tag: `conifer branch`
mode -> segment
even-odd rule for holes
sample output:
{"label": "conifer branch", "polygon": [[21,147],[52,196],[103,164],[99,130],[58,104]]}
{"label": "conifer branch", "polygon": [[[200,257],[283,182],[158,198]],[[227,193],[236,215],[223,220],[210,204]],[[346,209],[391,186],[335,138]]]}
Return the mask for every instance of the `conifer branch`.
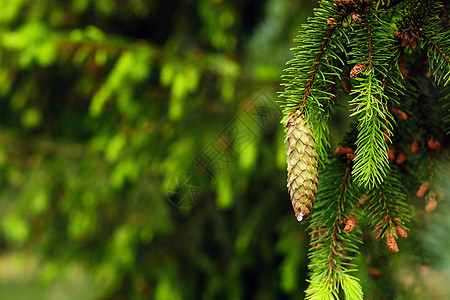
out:
{"label": "conifer branch", "polygon": [[[352,260],[359,252],[361,225],[358,218],[367,218],[377,240],[384,239],[390,252],[398,252],[397,238],[407,236],[407,225],[411,216],[405,190],[407,174],[404,170],[412,167],[403,149],[411,143],[411,137],[426,130],[421,140],[427,139],[428,149],[418,160],[422,173],[413,173],[413,183],[423,182],[418,192],[431,203],[439,197],[434,178],[434,157],[438,152],[440,133],[435,130],[437,124],[428,124],[423,120],[436,117],[420,110],[433,104],[419,91],[425,89],[416,77],[425,75],[421,68],[424,64],[412,63],[411,57],[421,53],[416,47],[425,49],[428,57],[430,71],[435,75],[438,84],[442,79],[446,85],[450,80],[450,32],[443,28],[438,16],[443,7],[436,1],[430,0],[384,1],[337,0],[333,1],[320,1],[320,7],[308,21],[299,37],[294,59],[289,62],[284,77],[285,85],[283,109],[288,116],[296,109],[310,122],[315,138],[321,167],[315,207],[310,216],[311,246],[309,253],[310,284],[306,292],[306,299],[337,299],[344,294],[347,299],[362,299],[363,295],[357,279],[350,274],[356,267]],[[327,159],[328,123],[335,100],[341,89],[350,94],[351,117],[356,119],[343,144],[335,152],[335,157]],[[350,70],[350,81],[340,87],[335,83],[341,80],[342,70]],[[398,29],[394,33],[392,28],[396,23]],[[433,94],[437,87],[432,83]],[[401,13],[403,18],[395,19]],[[394,130],[397,136],[392,139]],[[400,121],[395,123],[394,116]]]}
{"label": "conifer branch", "polygon": [[336,254],[342,255],[344,254],[338,251],[343,251],[343,245],[338,242],[338,234],[340,229],[339,225],[342,224],[343,213],[344,205],[344,196],[346,192],[351,171],[351,166],[347,166],[347,168],[343,180],[341,187],[341,191],[338,198],[337,202],[337,209],[332,230],[331,238],[330,253],[328,261],[328,265],[327,274],[330,275],[333,270],[340,271],[340,269],[335,265],[334,260]]}
{"label": "conifer branch", "polygon": [[[301,107],[306,105],[306,102],[307,98],[310,94],[310,90],[313,84],[315,76],[319,66],[322,57],[330,39],[336,28],[336,24],[333,24],[326,34],[322,41],[322,43],[313,61],[311,71],[309,72],[310,76],[308,78],[302,99],[302,105],[298,108],[300,109]],[[338,20],[339,23],[342,20]]]}
{"label": "conifer branch", "polygon": [[341,56],[345,56],[342,52],[346,48],[341,44],[349,40],[342,24],[344,19],[349,13],[345,8],[330,1],[321,1],[319,8],[315,10],[314,17],[309,19],[307,24],[303,25],[303,30],[295,40],[299,45],[293,49],[295,51],[294,58],[288,62],[283,76],[285,91],[279,95],[284,98],[282,105],[286,116],[296,110],[300,111],[312,125],[317,145],[319,164],[323,165],[327,159],[327,151],[329,147],[329,137],[328,120],[330,116],[330,110],[328,104],[330,97],[334,97],[335,93],[330,91],[330,85],[334,86],[340,79],[344,62]]}
{"label": "conifer branch", "polygon": [[[423,31],[421,34],[426,40],[430,45],[431,48],[428,54],[430,63],[430,69],[435,75],[440,68],[444,74],[441,76],[444,81],[444,85],[448,84],[450,80],[450,57],[448,53],[450,52],[450,45],[449,41],[450,37],[450,34],[448,34],[443,37],[436,36],[438,40],[445,44],[446,48],[445,50],[436,42],[425,33]],[[441,78],[438,78],[438,84],[441,80]],[[432,69],[437,68],[434,70]]]}
{"label": "conifer branch", "polygon": [[[351,116],[358,116],[358,126],[359,132],[357,142],[355,165],[353,169],[354,179],[362,185],[371,187],[383,181],[389,166],[387,152],[388,147],[387,143],[392,135],[392,124],[393,120],[392,116],[387,108],[387,96],[385,92],[383,83],[388,75],[388,71],[385,66],[393,55],[393,51],[388,51],[390,44],[382,44],[385,39],[382,32],[378,32],[383,25],[382,23],[372,16],[371,8],[369,4],[364,8],[365,19],[356,33],[355,44],[352,53],[355,57],[353,62],[357,62],[353,70],[362,64],[361,57],[366,57],[367,65],[360,71],[352,76],[359,84],[352,94],[356,94],[356,97],[349,102],[354,106]],[[376,39],[378,41],[376,53],[374,53],[373,43]]]}
{"label": "conifer branch", "polygon": [[422,32],[422,36],[426,38],[426,39],[441,55],[447,62],[448,63],[450,64],[450,59],[449,55],[445,53],[443,49],[432,40],[427,34],[423,33]]}
{"label": "conifer branch", "polygon": [[375,231],[375,237],[377,241],[381,241],[382,237],[386,237],[388,248],[391,252],[398,253],[398,247],[395,240],[397,236],[406,237],[405,224],[409,219],[409,211],[405,202],[406,198],[406,194],[401,188],[401,183],[398,177],[399,176],[393,165],[391,168],[385,181],[372,190],[369,195],[369,206],[368,208],[372,216],[372,225]]}
{"label": "conifer branch", "polygon": [[[311,260],[309,267],[313,271],[307,291],[307,299],[322,299],[316,294],[320,291],[328,295],[329,299],[340,299],[336,296],[341,287],[347,296],[353,295],[357,299],[362,299],[362,293],[361,288],[354,277],[348,274],[356,268],[351,259],[357,251],[357,246],[360,242],[359,234],[360,230],[354,227],[350,230],[344,230],[344,224],[349,214],[353,209],[358,200],[355,195],[359,194],[359,188],[352,183],[351,177],[352,161],[334,157],[322,177],[321,196],[317,201],[318,205],[314,210],[310,225],[311,231],[311,246],[309,256]],[[352,291],[344,285],[351,281]]]}

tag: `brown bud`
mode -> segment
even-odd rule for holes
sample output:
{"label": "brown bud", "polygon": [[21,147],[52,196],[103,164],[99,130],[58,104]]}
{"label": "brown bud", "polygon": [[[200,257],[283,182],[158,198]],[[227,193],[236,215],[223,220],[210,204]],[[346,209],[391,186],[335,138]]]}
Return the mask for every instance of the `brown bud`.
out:
{"label": "brown bud", "polygon": [[370,269],[369,267],[368,274],[375,279],[379,278],[381,275],[381,271],[378,269],[374,267],[371,267]]}
{"label": "brown bud", "polygon": [[444,197],[444,194],[442,190],[438,188],[438,189],[435,190],[436,194],[437,200],[442,201]]}
{"label": "brown bud", "polygon": [[407,158],[405,154],[406,153],[400,152],[396,160],[396,164],[399,164],[400,165],[404,163],[405,161],[406,163]]}
{"label": "brown bud", "polygon": [[429,267],[425,265],[421,265],[420,268],[421,274],[423,278],[424,276],[424,278],[429,276],[430,271]]}
{"label": "brown bud", "polygon": [[425,207],[425,210],[429,213],[430,213],[435,210],[437,206],[437,202],[435,198],[430,196],[429,201]]}
{"label": "brown bud", "polygon": [[382,238],[381,233],[381,227],[378,227],[375,232],[375,239],[379,242],[380,242]]}
{"label": "brown bud", "polygon": [[413,154],[415,154],[419,153],[421,145],[421,142],[418,140],[414,140],[411,146],[411,150]]}
{"label": "brown bud", "polygon": [[402,79],[406,79],[407,77],[407,71],[404,67],[400,66],[399,68],[402,75]]}
{"label": "brown bud", "polygon": [[351,69],[350,76],[352,78],[356,78],[359,72],[360,73],[366,66],[362,64],[357,64]]}
{"label": "brown bud", "polygon": [[384,137],[385,142],[389,142],[390,140],[391,134],[386,130],[388,129],[383,129]]}
{"label": "brown bud", "polygon": [[336,5],[337,4],[341,4],[345,6],[348,6],[352,4],[352,0],[335,0]]}
{"label": "brown bud", "polygon": [[438,141],[436,141],[432,136],[429,140],[428,138],[427,144],[429,148],[433,150],[437,150],[439,148],[440,144]]}
{"label": "brown bud", "polygon": [[337,24],[335,22],[335,21],[331,19],[329,19],[328,21],[327,19],[327,24],[332,26]]}
{"label": "brown bud", "polygon": [[362,22],[361,19],[357,13],[352,13],[351,16],[351,20],[356,23],[359,24]]}
{"label": "brown bud", "polygon": [[366,194],[361,197],[360,198],[359,203],[363,205],[363,203],[364,205],[367,199],[368,199],[368,195]]}
{"label": "brown bud", "polygon": [[335,155],[341,155],[351,153],[353,152],[353,149],[349,148],[350,147],[338,146],[335,151],[334,154]]}
{"label": "brown bud", "polygon": [[417,43],[419,39],[419,31],[418,31],[411,26],[408,26],[410,27],[404,30],[403,30],[400,36],[402,38],[402,42],[401,44],[404,48],[407,44],[408,45],[413,49],[417,46]]}
{"label": "brown bud", "polygon": [[356,222],[356,218],[349,218],[346,223],[346,225],[344,229],[345,232],[349,233],[353,231],[355,227]]}
{"label": "brown bud", "polygon": [[396,241],[394,236],[392,235],[391,235],[387,237],[387,244],[388,250],[392,252],[392,253],[396,253],[399,252],[399,249]]}
{"label": "brown bud", "polygon": [[403,238],[407,238],[407,236],[408,236],[406,232],[401,226],[397,225],[396,224],[395,228],[398,235],[399,236]]}
{"label": "brown bud", "polygon": [[394,115],[395,116],[400,119],[405,120],[407,119],[407,116],[405,112],[397,108],[391,107],[390,109],[391,111]]}
{"label": "brown bud", "polygon": [[356,156],[356,154],[354,153],[347,153],[347,155],[346,155],[348,160],[353,160]]}
{"label": "brown bud", "polygon": [[389,160],[393,161],[395,160],[395,156],[396,150],[394,147],[390,147],[389,151],[388,152],[388,156]]}
{"label": "brown bud", "polygon": [[408,40],[407,39],[403,39],[401,45],[402,47],[406,47],[404,46],[408,45]]}
{"label": "brown bud", "polygon": [[424,196],[429,186],[429,183],[427,182],[423,182],[425,183],[422,183],[419,189],[416,194],[417,198],[418,196],[419,198]]}
{"label": "brown bud", "polygon": [[400,30],[396,30],[394,33],[394,37],[395,36],[399,38],[401,38],[401,34],[402,34]]}

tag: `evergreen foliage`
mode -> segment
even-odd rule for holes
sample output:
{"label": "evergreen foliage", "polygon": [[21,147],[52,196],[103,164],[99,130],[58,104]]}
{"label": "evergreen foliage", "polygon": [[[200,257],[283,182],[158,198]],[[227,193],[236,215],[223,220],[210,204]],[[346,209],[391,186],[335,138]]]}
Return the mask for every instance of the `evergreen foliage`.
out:
{"label": "evergreen foliage", "polygon": [[[372,3],[349,1],[322,1],[308,23],[306,19],[318,1],[276,0],[176,0],[158,1],[132,0],[0,0],[0,269],[0,299],[156,299],[290,299],[326,297],[388,299],[449,299],[449,233],[448,134],[450,129],[448,69],[448,4],[444,7],[436,1],[379,0]],[[285,125],[290,116],[305,116],[300,143],[297,139],[291,153],[301,171],[301,177],[293,176],[291,188],[304,187],[307,197],[294,202],[314,207],[301,225],[292,217],[286,185]],[[375,158],[377,175],[354,170],[360,122],[370,120],[370,113],[387,119],[371,128],[378,136],[377,143],[390,149],[386,156]],[[291,57],[290,46],[297,51],[283,76],[284,88],[279,87],[283,66]],[[378,62],[369,68],[368,24],[372,37],[372,60]],[[276,91],[283,89],[284,117],[276,101]],[[377,106],[358,110],[358,103],[375,101]],[[346,105],[360,95],[351,91],[365,91],[353,106]],[[307,22],[294,43],[292,39],[303,22]],[[366,91],[369,76],[374,84]],[[340,141],[352,121],[350,132]],[[390,140],[380,139],[391,131]],[[359,161],[367,159],[361,151]]]}
{"label": "evergreen foliage", "polygon": [[[281,115],[275,97],[290,41],[285,39],[306,16],[307,3],[293,9],[291,0],[199,1],[91,0],[0,0],[0,229],[1,269],[8,269],[12,266],[36,266],[20,278],[0,278],[0,299],[166,299],[226,299],[298,297],[297,286],[305,281],[306,235],[297,231],[278,199],[285,197],[284,162],[282,138],[282,129],[277,126]],[[72,285],[60,285],[63,278],[70,276]],[[48,286],[47,294],[35,292]],[[8,295],[3,292],[8,288],[14,292]],[[58,282],[57,291],[49,290]]]}
{"label": "evergreen foliage", "polygon": [[[378,241],[385,241],[387,249],[393,253],[399,252],[398,237],[406,238],[412,213],[411,204],[406,189],[417,189],[417,197],[425,197],[427,203],[425,210],[430,213],[444,196],[436,178],[436,160],[444,151],[441,146],[447,143],[446,128],[440,120],[449,120],[448,109],[444,115],[431,112],[448,106],[448,84],[450,80],[450,33],[447,10],[443,2],[427,0],[389,1],[338,0],[322,1],[299,33],[293,59],[288,62],[283,79],[285,88],[282,105],[286,116],[297,110],[309,117],[317,143],[319,161],[324,162],[319,170],[319,180],[316,203],[310,218],[311,243],[309,253],[310,284],[306,292],[307,299],[340,299],[341,292],[348,299],[363,299],[363,293],[356,275],[363,232]],[[348,99],[350,109],[349,117],[354,120],[350,132],[333,154],[329,149],[328,125],[335,106]],[[423,90],[434,91],[429,100]],[[411,156],[405,154],[407,148],[411,149]]]}

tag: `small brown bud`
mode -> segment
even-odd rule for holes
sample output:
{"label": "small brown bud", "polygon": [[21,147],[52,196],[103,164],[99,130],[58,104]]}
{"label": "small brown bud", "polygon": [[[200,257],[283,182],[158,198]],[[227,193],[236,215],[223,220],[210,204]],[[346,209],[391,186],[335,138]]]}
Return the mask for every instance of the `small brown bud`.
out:
{"label": "small brown bud", "polygon": [[353,160],[356,156],[356,154],[354,153],[347,153],[347,155],[346,155],[348,160]]}
{"label": "small brown bud", "polygon": [[356,23],[359,24],[362,22],[361,19],[357,13],[352,13],[351,16],[351,20]]}
{"label": "small brown bud", "polygon": [[429,213],[433,212],[436,208],[437,206],[437,202],[435,198],[430,196],[429,201],[425,207],[425,210]]}
{"label": "small brown bud", "polygon": [[397,225],[396,224],[395,228],[398,235],[399,236],[403,238],[407,238],[407,236],[408,236],[406,232],[401,226]]}
{"label": "small brown bud", "polygon": [[427,190],[428,190],[429,184],[428,182],[423,182],[425,183],[422,183],[420,187],[419,188],[419,189],[416,194],[416,196],[420,198],[424,196]]}
{"label": "small brown bud", "polygon": [[342,155],[346,154],[354,152],[352,151],[354,150],[349,147],[339,146],[335,149],[334,155]]}
{"label": "small brown bud", "polygon": [[424,276],[424,278],[429,276],[430,271],[429,267],[425,265],[421,265],[420,268],[421,274],[423,278]]}
{"label": "small brown bud", "polygon": [[383,129],[384,137],[385,142],[389,142],[390,140],[391,134],[386,130],[388,129]]}
{"label": "small brown bud", "polygon": [[360,198],[359,203],[362,205],[364,205],[366,201],[368,198],[367,194],[366,194],[361,197]]}
{"label": "small brown bud", "polygon": [[408,26],[410,27],[402,31],[400,37],[402,38],[402,42],[401,44],[404,48],[407,44],[408,45],[413,49],[417,46],[417,43],[419,39],[419,31],[418,31],[411,26]]}
{"label": "small brown bud", "polygon": [[400,30],[396,30],[394,33],[394,37],[395,36],[399,38],[401,38],[402,33],[401,32]]}
{"label": "small brown bud", "polygon": [[399,68],[402,75],[402,79],[406,79],[407,77],[407,71],[404,67],[400,66]]}
{"label": "small brown bud", "polygon": [[380,242],[382,238],[381,233],[381,227],[378,227],[375,232],[375,239],[379,242]]}
{"label": "small brown bud", "polygon": [[408,40],[404,38],[402,41],[401,46],[404,47],[407,45],[408,45]]}
{"label": "small brown bud", "polygon": [[362,64],[357,64],[351,69],[350,74],[350,78],[356,78],[359,72],[360,73],[366,66]]}
{"label": "small brown bud", "polygon": [[345,6],[349,6],[352,2],[352,0],[335,0],[335,3],[344,5]]}
{"label": "small brown bud", "polygon": [[441,144],[432,137],[429,140],[428,138],[427,144],[430,149],[434,150],[438,150],[438,149],[440,145]]}
{"label": "small brown bud", "polygon": [[381,276],[381,272],[378,268],[373,267],[369,268],[368,273],[368,274],[375,279],[379,278]]}
{"label": "small brown bud", "polygon": [[444,197],[444,194],[442,190],[438,188],[437,190],[436,188],[436,194],[437,200],[442,201]]}
{"label": "small brown bud", "polygon": [[418,140],[414,140],[411,146],[411,150],[413,154],[415,154],[419,153],[421,145],[421,142]]}
{"label": "small brown bud", "polygon": [[346,223],[346,225],[344,229],[345,232],[349,233],[353,231],[355,227],[356,222],[356,218],[349,218]]}
{"label": "small brown bud", "polygon": [[389,160],[393,161],[395,160],[395,156],[396,150],[394,147],[390,147],[389,151],[388,152],[388,156]]}
{"label": "small brown bud", "polygon": [[391,107],[390,109],[391,111],[394,115],[395,116],[400,119],[405,120],[408,118],[405,112],[397,108]]}
{"label": "small brown bud", "polygon": [[406,153],[400,152],[396,160],[396,164],[400,165],[404,163],[405,161],[406,163],[407,158],[405,154]]}
{"label": "small brown bud", "polygon": [[387,237],[387,244],[388,250],[392,252],[392,253],[396,253],[399,252],[399,249],[396,241],[394,236],[392,235],[391,235]]}
{"label": "small brown bud", "polygon": [[335,22],[333,19],[329,19],[328,21],[327,19],[327,24],[332,26],[337,24]]}

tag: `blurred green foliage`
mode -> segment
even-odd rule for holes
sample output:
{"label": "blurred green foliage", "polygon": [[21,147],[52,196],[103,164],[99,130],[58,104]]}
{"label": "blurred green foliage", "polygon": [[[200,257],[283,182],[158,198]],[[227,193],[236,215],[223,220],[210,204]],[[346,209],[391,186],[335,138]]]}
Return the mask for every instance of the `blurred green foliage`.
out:
{"label": "blurred green foliage", "polygon": [[[289,57],[290,44],[300,24],[312,10],[313,2],[300,5],[293,0],[244,1],[201,0],[197,1],[89,0],[59,1],[0,0],[0,225],[2,249],[39,257],[41,275],[48,283],[61,278],[61,270],[79,263],[88,271],[92,297],[103,299],[210,299],[299,297],[299,286],[304,285],[306,234],[299,229],[292,215],[284,185],[283,129],[279,124],[281,113],[276,102],[279,79],[284,63]],[[28,299],[25,292],[15,297]]]}
{"label": "blurred green foliage", "polygon": [[[0,243],[2,254],[13,251],[39,258],[39,275],[46,283],[59,282],[65,269],[71,269],[75,263],[88,272],[90,283],[81,282],[79,286],[95,299],[299,299],[306,286],[306,251],[309,241],[303,224],[299,225],[293,216],[285,186],[285,159],[281,113],[276,102],[282,68],[291,55],[292,39],[314,6],[315,2],[286,0],[245,1],[203,0],[194,1],[94,0],[53,1],[0,0]],[[38,295],[27,296],[25,290],[16,299],[38,299]],[[87,299],[67,288],[75,299]],[[333,130],[339,135],[339,122]]]}

